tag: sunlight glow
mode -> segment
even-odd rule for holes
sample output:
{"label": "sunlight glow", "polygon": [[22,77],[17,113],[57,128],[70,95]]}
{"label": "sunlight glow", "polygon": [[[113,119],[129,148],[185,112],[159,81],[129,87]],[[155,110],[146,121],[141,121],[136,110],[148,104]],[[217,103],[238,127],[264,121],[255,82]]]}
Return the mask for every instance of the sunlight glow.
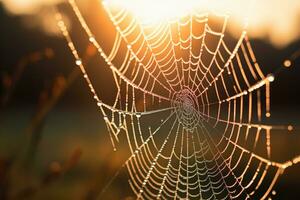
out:
{"label": "sunlight glow", "polygon": [[183,17],[189,14],[193,11],[210,11],[219,12],[223,14],[235,12],[240,9],[236,9],[238,6],[239,8],[243,5],[246,5],[243,10],[243,12],[239,11],[238,15],[244,20],[250,10],[249,10],[252,0],[247,2],[243,1],[237,2],[233,0],[225,0],[221,1],[215,0],[121,0],[105,0],[101,2],[107,5],[112,8],[116,7],[122,7],[126,9],[136,17],[140,19],[142,23],[154,23],[159,21],[164,20]]}
{"label": "sunlight glow", "polygon": [[[118,6],[123,6],[125,7],[137,16],[144,22],[156,22],[159,20],[167,18],[180,17],[184,15],[192,9],[195,10],[207,10],[211,9],[219,11],[229,12],[230,16],[232,16],[237,25],[244,21],[244,17],[248,16],[249,27],[247,32],[254,38],[267,39],[277,46],[282,47],[298,39],[300,35],[299,26],[300,0],[296,0],[239,0],[167,0],[93,0],[89,1],[83,0],[75,0],[77,2],[85,13],[91,12],[89,6],[90,6],[97,2],[104,2]],[[42,11],[50,7],[59,3],[64,2],[64,0],[2,0],[1,2],[7,10],[11,13],[19,15],[28,14],[33,15],[38,14]],[[49,28],[45,28],[44,21],[48,21],[48,16],[42,13],[41,16],[37,17],[24,25],[31,27],[32,23],[39,24],[47,33]],[[236,30],[232,30],[233,34]]]}
{"label": "sunlight glow", "polygon": [[104,4],[108,4],[110,7],[113,6],[119,7],[120,6],[125,8],[137,17],[144,23],[156,22],[160,20],[165,19],[181,17],[189,13],[191,10],[205,2],[204,0],[197,0],[199,1],[191,0],[162,0],[125,0],[121,1],[117,0],[108,0],[103,2]]}

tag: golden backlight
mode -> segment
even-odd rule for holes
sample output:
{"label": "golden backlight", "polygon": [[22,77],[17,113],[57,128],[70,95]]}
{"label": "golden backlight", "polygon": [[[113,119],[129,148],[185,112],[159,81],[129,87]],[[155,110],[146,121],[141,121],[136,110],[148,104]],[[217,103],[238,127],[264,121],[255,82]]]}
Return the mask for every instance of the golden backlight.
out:
{"label": "golden backlight", "polygon": [[101,1],[111,6],[121,6],[129,10],[135,16],[140,19],[141,23],[155,23],[161,20],[171,19],[181,17],[186,15],[193,11],[211,11],[223,14],[228,13],[234,20],[236,22],[236,26],[231,27],[231,32],[235,33],[237,29],[246,21],[249,25],[248,33],[250,34],[252,38],[268,38],[271,42],[277,46],[283,46],[296,39],[299,38],[299,31],[298,27],[300,7],[300,1],[296,0],[288,0],[283,2],[282,0],[203,0],[105,0]]}
{"label": "golden backlight", "polygon": [[[299,24],[300,0],[213,0],[141,0],[96,0],[92,1],[82,0],[76,0],[83,8],[86,6],[98,1],[99,3],[104,2],[118,6],[124,6],[134,14],[140,18],[143,23],[156,22],[160,20],[172,17],[179,17],[188,13],[191,9],[199,11],[204,10],[215,10],[228,13],[237,21],[237,25],[241,23],[247,17],[249,24],[248,32],[252,38],[258,38],[267,39],[277,46],[285,46],[299,38]],[[42,25],[42,27],[47,33],[49,28],[45,28],[44,21],[49,21],[48,15],[39,12],[44,11],[46,7],[50,7],[61,2],[66,2],[63,0],[2,0],[4,7],[13,14],[33,14],[40,13],[40,17],[30,20],[32,21],[25,24],[31,26],[33,23]],[[90,12],[90,9],[83,10],[83,12]],[[235,32],[234,28],[231,32]]]}
{"label": "golden backlight", "polygon": [[[221,1],[215,0],[121,0],[106,0],[102,3],[112,7],[122,7],[126,9],[130,12],[136,17],[143,23],[153,23],[158,22],[162,20],[168,20],[185,16],[192,13],[194,11],[198,12],[201,11],[213,11],[223,13],[236,12],[237,9],[235,9],[236,6],[240,7],[242,4],[236,1],[228,0]],[[247,1],[247,4],[245,1],[241,1],[245,6],[242,12],[238,13],[240,17],[244,19],[246,16],[250,7],[251,1]]]}
{"label": "golden backlight", "polygon": [[102,3],[107,4],[110,6],[117,6],[117,7],[121,6],[125,8],[138,18],[140,19],[142,23],[151,23],[172,18],[177,18],[186,15],[197,6],[201,5],[206,1],[202,0],[198,1],[192,0],[162,0],[125,0],[121,1],[117,0],[107,0]]}

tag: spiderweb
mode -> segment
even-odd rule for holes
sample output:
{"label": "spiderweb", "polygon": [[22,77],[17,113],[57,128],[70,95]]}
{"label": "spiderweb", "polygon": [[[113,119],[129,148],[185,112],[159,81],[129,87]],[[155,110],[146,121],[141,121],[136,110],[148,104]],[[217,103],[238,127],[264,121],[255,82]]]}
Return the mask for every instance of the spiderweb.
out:
{"label": "spiderweb", "polygon": [[[74,1],[68,0],[90,41],[96,48],[113,75],[117,91],[113,102],[105,103],[99,96],[76,49],[61,15],[57,14],[58,24],[76,60],[104,118],[115,151],[120,140],[121,135],[125,135],[130,151],[130,156],[124,164],[130,177],[129,184],[138,199],[144,199],[260,199],[264,199],[268,197],[278,178],[286,168],[300,161],[299,157],[283,163],[271,161],[271,131],[287,127],[263,124],[264,119],[270,117],[270,84],[275,80],[272,74],[264,75],[256,59],[244,29],[234,46],[228,44],[226,32],[229,16],[206,12],[192,11],[184,17],[166,20],[153,24],[144,24],[132,15],[124,8],[112,7],[104,3],[104,7],[116,30],[113,47],[108,51],[104,51],[90,29]],[[217,27],[211,24],[213,17],[222,22]]]}

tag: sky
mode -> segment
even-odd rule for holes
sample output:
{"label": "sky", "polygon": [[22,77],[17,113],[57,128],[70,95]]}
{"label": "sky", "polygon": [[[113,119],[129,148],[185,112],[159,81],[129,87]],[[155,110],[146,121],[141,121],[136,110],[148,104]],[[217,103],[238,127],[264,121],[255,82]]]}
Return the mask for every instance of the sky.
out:
{"label": "sky", "polygon": [[[178,7],[180,9],[197,6],[203,8],[207,7],[221,11],[228,12],[235,18],[237,26],[241,23],[241,19],[244,19],[246,12],[249,25],[248,31],[251,37],[254,38],[265,39],[269,41],[275,46],[279,48],[283,48],[296,40],[300,38],[300,31],[299,27],[300,23],[300,1],[298,0],[244,0],[224,0],[220,5],[220,1],[214,0],[176,0],[170,7],[168,0],[162,1],[154,0],[139,0],[137,5],[137,0],[124,0],[120,1],[116,0],[106,0],[110,2],[122,2],[122,5],[127,6],[135,11],[140,10],[144,15],[148,13],[153,17],[152,13],[155,8],[160,7],[162,12],[167,13],[163,10],[169,11],[171,13],[178,13]],[[37,27],[41,28],[46,32],[51,34],[56,33],[52,19],[51,12],[52,6],[64,1],[62,0],[2,0],[5,7],[12,15],[38,15],[39,17],[32,18],[28,21],[25,20],[25,25],[32,27]],[[83,12],[87,12],[83,4],[97,3],[97,1],[87,0],[76,0],[82,6]],[[191,6],[182,6],[187,4]]]}

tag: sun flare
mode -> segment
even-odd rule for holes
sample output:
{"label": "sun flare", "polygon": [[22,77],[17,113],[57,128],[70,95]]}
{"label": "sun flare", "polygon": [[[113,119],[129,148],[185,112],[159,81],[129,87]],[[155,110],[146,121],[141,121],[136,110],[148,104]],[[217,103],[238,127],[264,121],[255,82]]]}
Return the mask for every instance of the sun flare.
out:
{"label": "sun flare", "polygon": [[[124,8],[136,17],[143,23],[154,23],[162,20],[166,20],[170,19],[179,18],[187,15],[194,11],[214,11],[222,13],[226,13],[234,11],[234,7],[238,5],[238,3],[231,0],[226,0],[221,2],[214,0],[209,1],[207,0],[122,0],[124,1],[116,0],[107,0],[102,3],[107,5],[111,8]],[[246,4],[250,4],[249,2]],[[245,14],[244,13],[239,14]]]}
{"label": "sun flare", "polygon": [[128,0],[120,1],[114,0],[110,0],[106,2],[103,3],[107,3],[111,6],[121,6],[129,11],[134,15],[144,22],[149,22],[158,21],[162,19],[164,19],[183,16],[184,15],[188,13],[193,7],[194,3],[192,5],[193,0],[188,0],[189,3],[184,2],[180,0],[167,0],[163,1],[159,0],[151,0],[153,1],[145,0]]}
{"label": "sun flare", "polygon": [[[248,32],[252,38],[268,39],[274,46],[283,47],[298,39],[300,34],[298,26],[299,22],[300,2],[299,0],[242,0],[172,0],[100,0],[93,0],[91,1],[77,0],[79,4],[85,7],[95,2],[108,4],[110,6],[124,7],[133,14],[140,19],[141,23],[154,23],[164,19],[184,16],[192,10],[202,11],[205,10],[216,10],[216,11],[229,13],[239,25],[247,18],[249,25]],[[41,1],[37,0],[28,0],[24,1],[16,0],[2,0],[4,7],[10,12],[18,15],[27,14],[36,14],[42,12],[47,7],[50,7],[65,1],[63,0],[45,0]],[[31,23],[25,23],[30,27],[33,21],[41,26],[48,34],[48,28],[44,28],[44,21],[48,21],[47,16],[42,13],[41,16],[33,20],[31,18]],[[87,9],[82,12],[88,12],[91,10]],[[45,20],[41,20],[41,18],[45,18]],[[53,33],[52,29],[49,33]]]}

